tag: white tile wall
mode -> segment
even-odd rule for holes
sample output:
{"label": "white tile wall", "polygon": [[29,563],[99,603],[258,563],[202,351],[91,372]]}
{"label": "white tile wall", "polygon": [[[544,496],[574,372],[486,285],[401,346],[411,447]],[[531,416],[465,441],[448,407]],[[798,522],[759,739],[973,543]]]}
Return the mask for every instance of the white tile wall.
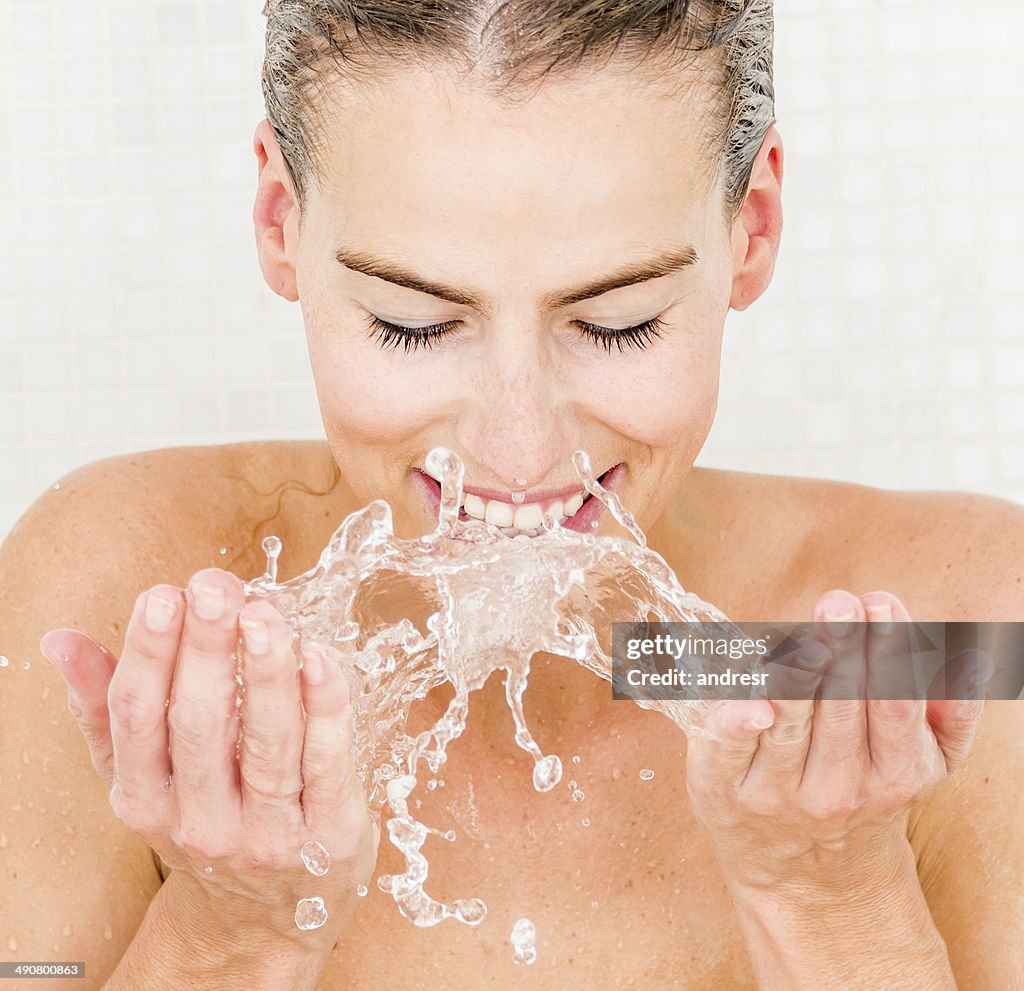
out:
{"label": "white tile wall", "polygon": [[[988,0],[981,15],[972,0],[777,0],[778,122],[786,144],[786,232],[774,284],[752,308],[729,317],[723,363],[722,405],[700,464],[848,479],[886,487],[968,489],[1024,501],[1024,117],[1019,98],[1019,40],[1024,34],[1024,7],[1016,0]],[[263,25],[258,0],[0,0],[0,537],[41,490],[77,464],[110,454],[173,444],[323,435],[304,351],[300,312],[269,292],[257,268],[250,216],[256,169],[249,141],[262,112],[259,78]]]}

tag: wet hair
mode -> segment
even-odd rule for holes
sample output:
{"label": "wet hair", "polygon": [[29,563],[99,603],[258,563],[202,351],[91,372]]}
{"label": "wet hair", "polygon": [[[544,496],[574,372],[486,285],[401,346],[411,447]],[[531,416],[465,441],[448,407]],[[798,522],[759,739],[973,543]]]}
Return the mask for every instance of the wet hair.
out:
{"label": "wet hair", "polygon": [[708,126],[709,166],[713,180],[722,184],[726,216],[733,218],[746,198],[754,161],[775,118],[773,75],[773,0],[514,0],[265,0],[266,48],[261,77],[267,116],[275,131],[302,211],[311,179],[320,186],[322,140],[321,97],[333,78],[366,79],[401,67],[455,65],[477,72],[495,95],[510,98],[553,76],[566,76],[579,66],[605,64],[613,58],[631,70],[646,64],[651,79],[663,85],[683,87],[683,66],[703,55],[702,68],[713,73],[718,102]]}

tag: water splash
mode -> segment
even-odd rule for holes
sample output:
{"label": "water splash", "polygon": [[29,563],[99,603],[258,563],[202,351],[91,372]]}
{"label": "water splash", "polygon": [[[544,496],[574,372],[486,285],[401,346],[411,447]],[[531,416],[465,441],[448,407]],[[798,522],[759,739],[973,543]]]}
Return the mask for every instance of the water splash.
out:
{"label": "water splash", "polygon": [[318,876],[323,876],[328,873],[331,861],[329,852],[322,844],[315,840],[309,840],[303,846],[300,852],[301,858],[307,870],[312,874]]}
{"label": "water splash", "polygon": [[537,956],[535,927],[531,920],[524,917],[516,921],[510,935],[510,941],[513,947],[515,963],[529,965],[535,962]]}
{"label": "water splash", "polygon": [[649,781],[655,777],[655,772],[651,769],[645,768],[640,770],[639,774],[640,780]]}
{"label": "water splash", "polygon": [[[523,700],[533,655],[546,652],[573,660],[608,682],[612,678],[611,622],[676,621],[726,623],[723,613],[682,588],[664,558],[647,548],[645,535],[618,498],[594,477],[587,454],[577,450],[572,461],[583,485],[636,541],[574,531],[549,518],[540,537],[509,536],[484,521],[459,519],[464,467],[455,453],[437,447],[426,457],[426,471],[441,482],[438,527],[423,538],[404,540],[395,538],[390,505],[379,499],[346,517],[311,571],[278,585],[279,538],[265,538],[266,573],[245,585],[248,597],[270,600],[292,624],[297,655],[308,644],[317,645],[350,682],[358,773],[374,816],[389,812],[388,837],[405,859],[405,873],[378,877],[378,887],[393,897],[401,913],[419,926],[432,926],[449,917],[475,926],[485,918],[486,904],[478,897],[439,902],[424,890],[430,868],[422,847],[430,834],[445,836],[414,817],[408,797],[424,775],[431,790],[447,759],[447,747],[466,730],[470,695],[499,670],[504,672],[506,700],[515,724],[515,742],[534,760],[533,785],[540,793],[554,788],[563,776],[560,756],[544,753],[525,723]],[[455,690],[445,712],[431,727],[413,736],[405,732],[411,705],[445,683]],[[641,707],[662,712],[688,733],[701,734],[705,702],[636,700]]]}
{"label": "water splash", "polygon": [[297,904],[294,919],[296,926],[301,930],[311,930],[319,928],[326,923],[328,915],[323,898],[316,897],[301,899]]}

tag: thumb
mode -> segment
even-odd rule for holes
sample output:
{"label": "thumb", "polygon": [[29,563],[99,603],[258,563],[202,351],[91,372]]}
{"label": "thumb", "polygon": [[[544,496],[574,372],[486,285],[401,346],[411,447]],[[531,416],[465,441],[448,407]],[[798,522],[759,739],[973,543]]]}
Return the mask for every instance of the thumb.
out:
{"label": "thumb", "polygon": [[965,762],[974,738],[976,728],[984,709],[984,699],[929,701],[927,705],[927,717],[933,733],[945,759],[948,773],[953,773]]}
{"label": "thumb", "polygon": [[771,702],[766,699],[721,701],[709,712],[700,735],[691,737],[687,751],[688,777],[695,776],[694,784],[699,786],[700,782],[739,783],[746,774],[757,750],[761,733],[774,723],[775,712]]}
{"label": "thumb", "polygon": [[111,652],[86,634],[72,629],[56,629],[45,634],[40,643],[40,651],[60,673],[68,686],[68,706],[86,740],[93,766],[105,781],[112,784],[114,779],[113,749],[110,732],[107,696],[111,679],[118,661]]}

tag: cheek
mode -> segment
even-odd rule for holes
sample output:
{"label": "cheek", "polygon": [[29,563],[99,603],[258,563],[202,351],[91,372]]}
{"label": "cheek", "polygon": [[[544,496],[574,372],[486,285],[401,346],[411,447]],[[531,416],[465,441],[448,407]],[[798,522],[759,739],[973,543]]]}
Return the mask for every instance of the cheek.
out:
{"label": "cheek", "polygon": [[415,371],[416,357],[402,355],[412,368],[403,369],[395,356],[363,341],[353,342],[350,335],[336,340],[314,330],[308,333],[310,358],[321,414],[329,437],[336,436],[368,443],[392,444],[399,443],[424,425],[431,416],[431,389],[424,387],[425,369]]}
{"label": "cheek", "polygon": [[621,433],[655,449],[673,449],[682,446],[702,445],[711,429],[718,401],[721,354],[721,330],[715,315],[714,320],[672,326],[666,329],[664,338],[650,348],[650,353],[631,375],[619,377],[607,396],[606,412]]}

